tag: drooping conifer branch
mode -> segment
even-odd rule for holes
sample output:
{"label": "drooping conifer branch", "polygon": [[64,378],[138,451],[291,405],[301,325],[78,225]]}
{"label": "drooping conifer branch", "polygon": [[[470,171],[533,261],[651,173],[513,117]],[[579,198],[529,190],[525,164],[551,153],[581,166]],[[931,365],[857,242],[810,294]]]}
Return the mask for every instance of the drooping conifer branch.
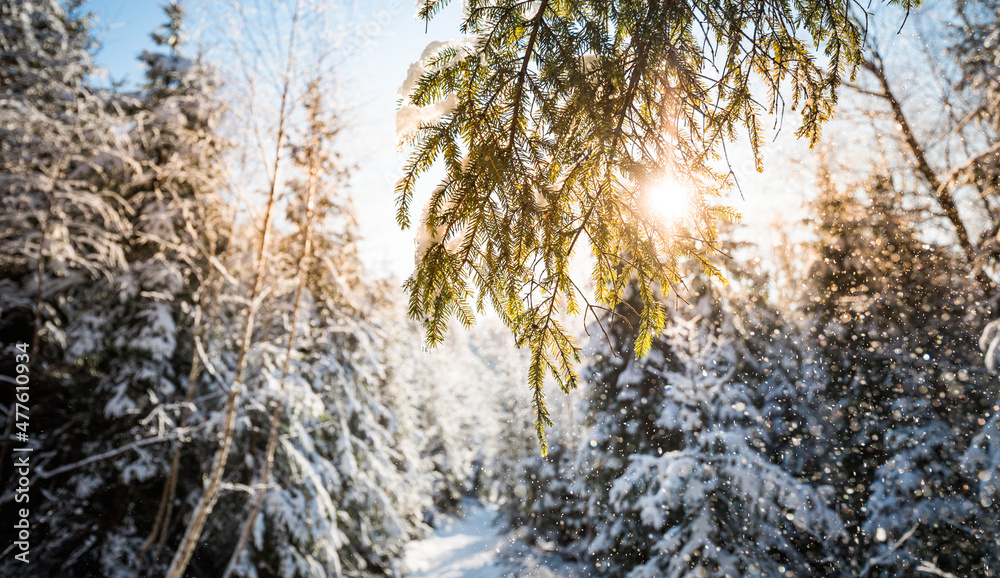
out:
{"label": "drooping conifer branch", "polygon": [[[440,158],[447,172],[417,226],[419,247],[415,271],[407,283],[411,315],[423,322],[429,344],[440,343],[450,317],[470,322],[470,303],[492,302],[519,343],[532,351],[531,388],[538,388],[547,372],[564,388],[577,383],[572,360],[578,350],[553,317],[574,312],[582,296],[567,267],[582,237],[597,261],[592,278],[599,306],[614,307],[633,273],[647,286],[668,290],[679,283],[679,259],[695,258],[711,276],[723,276],[711,258],[716,244],[716,222],[739,218],[733,210],[706,201],[730,184],[714,165],[723,145],[745,131],[760,169],[763,140],[760,115],[779,113],[787,86],[792,106],[802,108],[804,122],[797,133],[814,143],[831,112],[842,77],[851,75],[860,62],[863,34],[843,3],[817,0],[794,5],[772,0],[755,4],[686,2],[540,2],[534,14],[517,17],[536,5],[515,1],[470,1],[462,29],[468,37],[426,58],[427,69],[406,94],[405,107],[447,106],[440,117],[404,131],[413,153],[397,188],[397,221],[409,227],[416,182]],[[657,183],[672,174],[685,177],[693,210],[669,225],[655,222],[645,205]],[[663,324],[655,290],[643,290],[642,344],[647,344]],[[829,65],[817,64],[813,48],[800,38],[809,37],[825,52]],[[535,395],[538,431],[545,425],[544,396]],[[430,18],[445,2],[426,2],[422,14]]]}

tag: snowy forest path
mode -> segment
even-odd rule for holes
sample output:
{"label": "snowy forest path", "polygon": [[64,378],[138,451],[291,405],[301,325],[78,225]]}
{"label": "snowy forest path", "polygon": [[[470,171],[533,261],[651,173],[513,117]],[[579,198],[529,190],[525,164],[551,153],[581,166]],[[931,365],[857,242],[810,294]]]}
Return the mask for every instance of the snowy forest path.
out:
{"label": "snowy forest path", "polygon": [[403,564],[409,578],[471,578],[475,577],[490,578],[504,576],[504,567],[500,551],[508,543],[503,528],[494,523],[497,509],[492,503],[484,505],[468,499],[463,505],[464,517],[441,517],[442,521],[431,536],[407,544]]}
{"label": "snowy forest path", "polygon": [[586,565],[567,560],[554,550],[529,547],[518,538],[521,533],[508,531],[502,523],[497,523],[498,505],[489,503],[482,504],[472,499],[465,499],[462,508],[464,515],[460,517],[441,516],[433,534],[424,539],[411,542],[406,546],[403,563],[406,578],[491,578],[514,577],[549,578],[580,578],[593,575]]}

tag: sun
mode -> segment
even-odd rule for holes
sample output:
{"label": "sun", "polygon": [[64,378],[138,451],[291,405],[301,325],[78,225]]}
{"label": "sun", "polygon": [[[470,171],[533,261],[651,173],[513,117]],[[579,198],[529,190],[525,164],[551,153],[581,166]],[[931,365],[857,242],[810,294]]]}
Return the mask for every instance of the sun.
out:
{"label": "sun", "polygon": [[677,179],[666,177],[662,177],[652,182],[645,189],[642,200],[645,209],[666,226],[675,226],[685,220],[690,214],[693,203],[694,192],[692,186]]}

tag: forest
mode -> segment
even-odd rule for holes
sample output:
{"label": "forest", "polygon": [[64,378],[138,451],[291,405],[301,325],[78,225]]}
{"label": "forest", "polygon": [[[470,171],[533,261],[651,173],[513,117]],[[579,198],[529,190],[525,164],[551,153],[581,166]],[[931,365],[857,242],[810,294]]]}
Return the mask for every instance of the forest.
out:
{"label": "forest", "polygon": [[[101,46],[109,5],[99,0],[0,0],[0,577],[629,577],[1000,577],[1000,1],[654,0],[475,0],[351,3],[334,0],[172,1],[157,6],[134,62],[142,77],[116,80],[100,63],[115,46]],[[397,93],[350,82],[346,69],[387,80]],[[375,93],[391,99],[376,121],[360,111]],[[380,263],[378,250],[404,258],[404,273]],[[411,33],[426,50],[401,48]]]}

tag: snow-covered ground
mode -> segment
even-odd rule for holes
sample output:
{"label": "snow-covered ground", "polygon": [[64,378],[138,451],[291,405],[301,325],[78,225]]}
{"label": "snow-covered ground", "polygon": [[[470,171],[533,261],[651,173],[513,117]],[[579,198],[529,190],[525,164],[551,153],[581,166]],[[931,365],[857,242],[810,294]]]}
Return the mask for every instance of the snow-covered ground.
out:
{"label": "snow-covered ground", "polygon": [[562,560],[558,555],[530,548],[495,523],[497,506],[490,504],[483,505],[468,499],[463,505],[464,516],[459,517],[439,516],[434,533],[425,539],[412,542],[407,545],[403,565],[409,578],[500,578],[504,577],[571,578],[591,576],[584,566]]}
{"label": "snow-covered ground", "polygon": [[465,516],[458,518],[440,516],[434,534],[425,539],[412,542],[406,546],[404,566],[410,577],[470,578],[475,577],[490,578],[503,576],[503,570],[500,566],[499,552],[507,542],[493,522],[496,512],[495,506],[489,505],[485,506],[468,501],[464,504]]}

